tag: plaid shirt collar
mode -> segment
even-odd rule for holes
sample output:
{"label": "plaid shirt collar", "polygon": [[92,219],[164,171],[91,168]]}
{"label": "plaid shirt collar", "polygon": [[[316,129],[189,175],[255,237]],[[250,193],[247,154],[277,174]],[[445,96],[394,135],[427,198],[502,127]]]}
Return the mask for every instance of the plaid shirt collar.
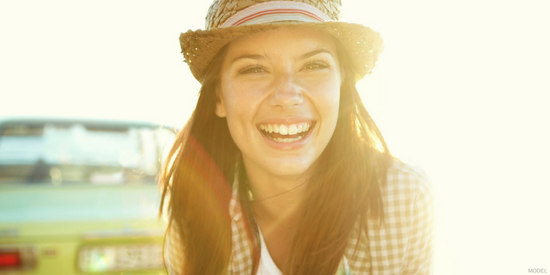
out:
{"label": "plaid shirt collar", "polygon": [[248,234],[241,207],[241,205],[238,201],[237,191],[238,189],[238,177],[236,174],[233,186],[232,197],[230,201],[229,212],[231,220],[232,242],[232,251],[230,265],[228,268],[228,274],[238,275],[237,274],[247,275],[252,274],[253,266],[253,258],[254,244]]}

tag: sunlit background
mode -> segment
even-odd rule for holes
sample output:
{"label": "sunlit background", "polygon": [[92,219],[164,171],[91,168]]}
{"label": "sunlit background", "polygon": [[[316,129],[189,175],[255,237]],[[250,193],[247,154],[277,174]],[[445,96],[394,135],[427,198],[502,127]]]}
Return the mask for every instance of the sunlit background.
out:
{"label": "sunlit background", "polygon": [[[385,49],[373,74],[358,84],[363,99],[395,155],[422,165],[433,180],[437,193],[439,211],[437,263],[437,274],[528,274],[529,268],[545,268],[550,272],[550,144],[549,110],[550,74],[549,2],[544,0],[507,1],[485,0],[439,1],[420,0],[416,1],[392,0],[387,1],[344,0],[344,20],[364,24],[381,33],[385,41]],[[205,13],[211,1],[125,1],[117,0],[75,1],[18,1],[2,0],[0,4],[0,116],[21,115],[137,119],[182,126],[193,110],[199,86],[182,60],[178,40],[179,32],[203,28]]]}

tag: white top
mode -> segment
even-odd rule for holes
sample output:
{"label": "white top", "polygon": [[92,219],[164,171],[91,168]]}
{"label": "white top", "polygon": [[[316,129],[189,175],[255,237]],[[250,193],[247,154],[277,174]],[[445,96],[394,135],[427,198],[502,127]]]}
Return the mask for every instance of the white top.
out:
{"label": "white top", "polygon": [[264,239],[260,229],[258,228],[261,245],[261,256],[259,266],[256,275],[282,275],[282,273],[278,268],[271,257],[264,240]]}
{"label": "white top", "polygon": [[[260,229],[258,228],[261,245],[261,256],[259,266],[256,275],[282,275],[282,272],[278,268],[271,257]],[[343,257],[345,267],[344,274],[351,274],[348,262],[345,256]],[[341,273],[336,273],[339,274]]]}

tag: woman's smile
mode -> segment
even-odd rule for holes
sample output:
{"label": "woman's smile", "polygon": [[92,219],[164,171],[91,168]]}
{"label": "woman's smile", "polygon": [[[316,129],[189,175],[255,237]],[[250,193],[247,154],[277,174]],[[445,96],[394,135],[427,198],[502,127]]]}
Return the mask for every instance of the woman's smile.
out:
{"label": "woman's smile", "polygon": [[307,121],[289,124],[267,123],[262,123],[258,125],[258,129],[264,138],[266,143],[271,147],[280,150],[295,150],[301,148],[308,142],[315,127],[315,121]]}
{"label": "woman's smile", "polygon": [[309,133],[309,130],[314,128],[312,126],[314,122],[301,122],[303,123],[289,124],[259,124],[259,127],[263,135],[272,140],[278,142],[287,143],[301,140],[305,136]]}

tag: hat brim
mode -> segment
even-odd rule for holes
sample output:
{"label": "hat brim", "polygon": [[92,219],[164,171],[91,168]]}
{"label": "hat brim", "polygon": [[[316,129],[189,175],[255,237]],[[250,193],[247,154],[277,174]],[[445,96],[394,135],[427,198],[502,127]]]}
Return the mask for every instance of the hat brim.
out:
{"label": "hat brim", "polygon": [[335,21],[328,21],[330,22],[318,23],[290,22],[248,25],[239,26],[224,28],[217,28],[209,30],[198,30],[194,31],[190,30],[180,35],[180,44],[185,61],[189,66],[193,75],[200,82],[207,66],[223,46],[230,42],[238,37],[264,31],[281,28],[305,27],[309,27],[315,30],[326,32],[339,40],[348,54],[356,72],[355,81],[360,80],[366,75],[371,73],[375,65],[379,55],[383,49],[383,41],[379,34],[368,27],[358,24]]}

